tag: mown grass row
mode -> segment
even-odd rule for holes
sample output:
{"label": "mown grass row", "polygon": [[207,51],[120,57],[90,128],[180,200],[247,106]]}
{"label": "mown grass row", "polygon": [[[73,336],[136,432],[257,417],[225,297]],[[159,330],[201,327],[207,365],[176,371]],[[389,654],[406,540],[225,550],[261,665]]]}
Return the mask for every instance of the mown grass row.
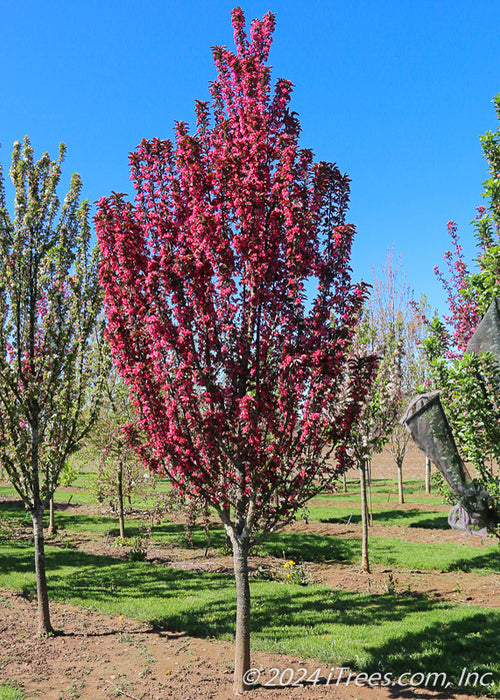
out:
{"label": "mown grass row", "polygon": [[[55,502],[65,503],[71,498],[71,504],[96,504],[96,473],[92,471],[82,471],[78,472],[70,487],[57,489],[55,493]],[[340,482],[335,485],[339,490],[331,492],[325,492],[311,501],[312,505],[319,500],[322,504],[341,505],[350,502],[357,504],[359,500],[359,483],[357,479],[349,479],[348,484],[348,492],[344,493]],[[397,490],[392,480],[381,480],[372,481],[371,492],[371,499],[373,504],[389,504],[394,505],[397,501]],[[430,505],[440,503],[439,497],[435,495],[426,495],[422,489],[422,482],[410,481],[405,484],[405,497],[410,503],[426,504]],[[156,489],[158,493],[167,493],[170,489],[167,481],[159,479],[156,483]],[[15,496],[15,490],[5,483],[0,483],[0,495]]]}

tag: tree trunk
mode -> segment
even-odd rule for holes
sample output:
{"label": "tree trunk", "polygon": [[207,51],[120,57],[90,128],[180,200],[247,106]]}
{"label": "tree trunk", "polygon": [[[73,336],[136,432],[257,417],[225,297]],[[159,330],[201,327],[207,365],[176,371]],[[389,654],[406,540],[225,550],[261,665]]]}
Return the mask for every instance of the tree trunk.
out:
{"label": "tree trunk", "polygon": [[53,634],[53,630],[50,620],[49,603],[46,578],[43,524],[43,507],[40,496],[39,471],[38,473],[39,463],[38,421],[36,417],[32,423],[31,477],[32,501],[31,512],[34,536],[35,565],[38,611],[38,631],[39,635]]}
{"label": "tree trunk", "polygon": [[54,494],[52,494],[49,503],[49,524],[47,532],[47,536],[49,537],[56,534],[57,530],[55,525],[54,510]]}
{"label": "tree trunk", "polygon": [[361,506],[362,534],[362,567],[365,572],[370,573],[368,546],[368,515],[367,494],[366,471],[366,464],[367,460],[363,459],[358,462],[360,474]]}
{"label": "tree trunk", "polygon": [[425,478],[425,493],[427,494],[431,494],[431,473],[432,465],[431,460],[427,457],[426,456]]}
{"label": "tree trunk", "polygon": [[346,493],[348,492],[347,485],[347,480],[345,472],[343,475],[343,492]]}
{"label": "tree trunk", "polygon": [[234,571],[236,586],[236,595],[237,599],[236,608],[235,658],[233,691],[235,695],[240,695],[250,687],[245,681],[245,675],[250,667],[250,591],[248,573],[248,543],[241,541],[235,534],[232,538]]}
{"label": "tree trunk", "polygon": [[368,494],[367,508],[368,516],[368,525],[373,527],[373,517],[372,498],[372,494],[371,487],[372,483],[371,474],[371,459],[368,459],[366,462],[367,467],[366,472],[368,476],[367,488]]}
{"label": "tree trunk", "polygon": [[125,528],[124,512],[123,493],[123,467],[120,461],[118,472],[118,496],[119,514],[119,518],[120,537],[123,541],[126,537]]}
{"label": "tree trunk", "polygon": [[35,564],[38,610],[38,631],[39,635],[53,634],[53,630],[50,619],[49,604],[46,577],[43,525],[43,510],[39,502],[32,511],[32,517],[34,537],[35,555]]}
{"label": "tree trunk", "polygon": [[207,540],[206,541],[206,545],[204,555],[206,557],[208,557],[208,553],[210,546],[211,541],[210,518],[210,511],[208,502],[205,502],[204,507],[203,515],[204,523],[204,528]]}
{"label": "tree trunk", "polygon": [[[232,543],[227,531],[226,530],[225,537],[225,553],[228,554],[232,553],[234,551],[233,548]],[[229,522],[230,520],[230,507],[228,506],[223,509],[225,514],[225,517],[223,518],[223,522]]]}
{"label": "tree trunk", "polygon": [[398,485],[398,492],[399,504],[404,504],[404,500],[403,479],[403,460],[397,462]]}

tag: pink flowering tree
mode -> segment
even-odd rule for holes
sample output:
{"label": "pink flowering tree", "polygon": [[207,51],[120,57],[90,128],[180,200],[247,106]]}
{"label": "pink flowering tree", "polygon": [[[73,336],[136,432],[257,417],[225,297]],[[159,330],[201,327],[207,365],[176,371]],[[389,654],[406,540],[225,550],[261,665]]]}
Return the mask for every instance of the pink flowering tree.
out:
{"label": "pink flowering tree", "polygon": [[101,365],[99,351],[102,325],[99,321],[102,299],[99,283],[97,254],[90,251],[90,231],[87,202],[79,202],[81,183],[79,176],[73,175],[69,191],[61,208],[57,194],[65,148],[61,144],[58,161],[53,162],[46,153],[35,163],[29,139],[25,138],[22,146],[17,142],[14,146],[10,175],[15,188],[14,218],[10,214],[6,204],[2,175],[0,169],[0,459],[13,485],[31,515],[34,534],[39,633],[51,633],[45,568],[43,514],[51,499],[70,454],[76,450],[94,422],[100,390]]}
{"label": "pink flowering tree", "polygon": [[349,196],[349,180],[332,164],[314,162],[312,152],[299,147],[299,121],[289,107],[292,84],[279,79],[272,91],[268,56],[275,22],[272,13],[252,23],[250,39],[246,36],[243,12],[237,7],[232,14],[236,53],[217,46],[213,52],[218,77],[211,85],[211,103],[196,102],[197,128],[192,134],[184,123],[178,123],[174,143],[157,139],[142,142],[130,159],[136,196],[133,205],[120,193],[99,201],[96,225],[102,256],[101,281],[104,288],[109,340],[115,364],[130,388],[143,436],[136,444],[148,466],[164,473],[182,493],[202,498],[216,510],[232,543],[237,596],[234,687],[237,693],[246,688],[245,675],[250,663],[250,595],[247,560],[250,547],[293,518],[296,511],[340,474],[349,461],[344,447],[372,374],[372,359],[347,360],[365,290],[351,283],[349,260],[354,227],[344,222]]}
{"label": "pink flowering tree", "polygon": [[440,281],[447,295],[447,301],[450,312],[444,316],[444,320],[447,325],[447,342],[446,354],[451,357],[462,357],[468,342],[480,320],[480,313],[478,307],[477,296],[470,286],[470,272],[464,256],[456,225],[453,221],[449,221],[447,227],[451,242],[451,249],[445,252],[444,256],[448,269],[448,277],[444,275],[438,266],[434,267],[435,274]]}
{"label": "pink flowering tree", "polygon": [[[456,225],[453,221],[448,222],[448,230],[451,240],[451,249],[444,254],[449,276],[445,276],[437,266],[434,269],[446,292],[449,309],[449,314],[444,316],[445,325],[439,323],[435,324],[433,355],[443,354],[451,358],[462,358],[469,340],[492,300],[500,294],[500,125],[495,132],[488,131],[481,139],[484,155],[487,159],[489,170],[489,177],[484,183],[483,197],[487,200],[487,205],[478,205],[473,225],[479,253],[476,261],[476,271],[470,271],[464,256]],[[498,119],[500,120],[500,93],[494,100]]]}

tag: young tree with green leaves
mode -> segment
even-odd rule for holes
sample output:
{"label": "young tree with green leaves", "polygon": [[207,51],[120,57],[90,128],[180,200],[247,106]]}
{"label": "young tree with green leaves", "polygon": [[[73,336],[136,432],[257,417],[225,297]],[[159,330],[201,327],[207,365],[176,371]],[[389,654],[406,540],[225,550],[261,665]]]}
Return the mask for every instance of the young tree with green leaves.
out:
{"label": "young tree with green leaves", "polygon": [[381,329],[370,322],[370,314],[366,310],[365,319],[358,331],[352,350],[354,355],[360,357],[379,357],[375,378],[371,386],[367,386],[365,391],[362,410],[356,421],[348,442],[348,448],[354,457],[360,473],[362,536],[362,567],[366,572],[370,572],[368,544],[368,524],[367,474],[369,470],[373,454],[380,451],[387,442],[400,414],[402,402],[401,344],[391,328],[381,334]]}
{"label": "young tree with green leaves", "polygon": [[100,325],[101,294],[98,282],[98,255],[90,249],[89,204],[85,201],[80,202],[81,181],[77,173],[72,176],[70,188],[61,207],[57,194],[65,148],[61,144],[58,161],[52,161],[46,153],[35,163],[31,144],[26,136],[22,145],[17,141],[14,146],[10,175],[15,188],[14,217],[10,215],[6,203],[3,177],[0,171],[0,459],[13,485],[31,515],[33,525],[38,606],[38,629],[40,633],[52,633],[47,592],[44,548],[43,515],[55,490],[67,459],[88,432],[95,418],[101,386]]}
{"label": "young tree with green leaves", "polygon": [[[498,388],[498,359],[487,353],[476,356],[467,351],[467,346],[479,323],[493,300],[500,294],[500,124],[494,132],[488,131],[480,140],[489,166],[489,178],[483,183],[486,205],[477,206],[476,218],[472,221],[478,246],[477,269],[471,272],[464,256],[456,225],[450,220],[448,227],[452,245],[445,255],[449,274],[447,278],[436,266],[435,270],[447,293],[450,313],[442,320],[436,317],[429,324],[429,333],[424,345],[433,379],[433,384],[441,393],[441,398],[458,448],[464,460],[470,462],[475,469],[477,485],[490,493],[496,513],[500,513],[500,481],[497,464],[500,457],[500,418]],[[500,120],[500,93],[494,100],[498,119]]]}

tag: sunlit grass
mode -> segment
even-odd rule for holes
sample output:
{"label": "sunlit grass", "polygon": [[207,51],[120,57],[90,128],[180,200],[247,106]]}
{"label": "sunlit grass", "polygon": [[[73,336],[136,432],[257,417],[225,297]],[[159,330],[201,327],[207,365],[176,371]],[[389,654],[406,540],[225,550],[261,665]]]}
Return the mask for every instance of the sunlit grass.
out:
{"label": "sunlit grass", "polygon": [[[370,559],[373,564],[379,564],[386,567],[416,570],[462,571],[466,572],[491,573],[500,571],[500,548],[495,541],[481,549],[464,543],[439,542],[439,536],[433,544],[407,541],[406,539],[371,536],[369,540]],[[261,545],[261,553],[279,557],[284,555],[298,561],[315,562],[338,562],[352,564],[359,564],[361,559],[361,541],[360,537],[343,538],[333,537],[305,532],[290,533],[275,533]]]}
{"label": "sunlit grass", "polygon": [[[347,492],[343,491],[342,481],[336,481],[336,490],[323,492],[318,496],[311,500],[311,505],[320,500],[324,503],[340,504],[348,502],[359,503],[360,497],[360,493],[359,480],[351,480],[347,482]],[[371,490],[371,499],[373,504],[389,503],[393,505],[398,504],[398,492],[396,480],[381,479],[372,481]],[[410,481],[404,483],[404,494],[406,503],[434,504],[438,505],[442,505],[442,498],[437,494],[426,494],[424,490],[422,482],[416,481]]]}
{"label": "sunlit grass", "polygon": [[10,684],[0,684],[0,700],[25,700],[26,696],[22,690]]}

